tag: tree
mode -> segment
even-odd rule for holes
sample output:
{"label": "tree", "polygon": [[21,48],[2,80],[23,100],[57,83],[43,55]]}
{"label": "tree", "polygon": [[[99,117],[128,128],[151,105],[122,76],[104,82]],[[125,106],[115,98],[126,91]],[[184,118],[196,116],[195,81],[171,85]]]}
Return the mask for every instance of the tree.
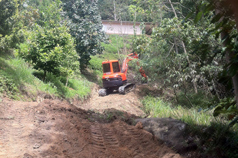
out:
{"label": "tree", "polygon": [[90,55],[95,55],[99,53],[102,53],[103,49],[102,45],[101,47],[101,42],[105,42],[106,38],[105,34],[102,29],[102,25],[101,18],[98,11],[97,4],[96,2],[88,3],[84,1],[80,0],[63,0],[63,8],[64,12],[63,14],[66,19],[67,23],[67,25],[70,29],[70,31],[71,35],[75,38],[76,50],[78,54],[80,57],[79,62],[80,60],[80,67],[82,71],[89,63],[90,57]]}
{"label": "tree", "polygon": [[131,16],[130,17],[129,6],[134,2],[131,0],[99,0],[98,2],[98,6],[100,14],[103,20],[107,20],[122,21],[131,21],[133,20]]}
{"label": "tree", "polygon": [[61,2],[57,1],[58,2],[53,2],[45,8],[40,9],[40,18],[36,20],[38,24],[34,24],[34,28],[30,28],[34,31],[28,30],[22,30],[26,38],[25,42],[19,45],[19,55],[32,64],[35,69],[44,71],[44,78],[46,77],[46,73],[48,72],[58,76],[60,75],[67,76],[71,74],[74,70],[78,69],[79,65],[78,60],[79,58],[75,49],[74,40],[69,33],[68,29],[64,23],[60,23],[62,20],[60,14],[61,9],[59,7]]}
{"label": "tree", "polygon": [[[223,28],[221,28],[222,32],[221,31],[222,35],[221,37],[226,40],[224,40],[224,44],[226,47],[226,55],[227,61],[229,65],[228,70],[230,72],[232,79],[234,90],[237,108],[238,110],[238,60],[237,62],[238,56],[237,48],[231,47],[232,43],[232,38],[236,38],[237,41],[237,34],[233,35],[230,33],[231,31],[235,26],[234,24],[230,26],[229,25],[229,24],[233,24],[228,22],[228,25],[224,23],[220,26],[223,26]],[[238,7],[238,2],[233,0],[224,0],[219,3],[215,2],[214,1],[214,6],[216,10],[217,16],[221,18],[217,18],[218,25],[221,24],[221,19],[223,20],[230,21],[234,20],[236,23],[236,27],[238,31],[238,12],[236,7]],[[220,29],[219,27],[216,28]]]}
{"label": "tree", "polygon": [[221,39],[223,40],[223,44],[225,49],[225,53],[227,64],[226,62],[225,69],[225,73],[229,76],[231,77],[233,85],[235,97],[237,107],[238,109],[238,67],[237,56],[238,58],[237,49],[237,36],[238,36],[237,32],[234,32],[235,27],[238,31],[238,12],[236,7],[238,7],[238,2],[234,0],[223,0],[219,1],[209,0],[205,3],[201,2],[202,6],[200,12],[198,13],[196,18],[200,20],[203,14],[206,16],[209,12],[213,11],[215,13],[212,19],[212,23],[216,24],[216,28],[212,31],[217,37],[221,35]]}
{"label": "tree", "polygon": [[1,53],[5,52],[9,53],[12,51],[8,51],[17,46],[15,45],[19,42],[20,38],[18,37],[21,37],[17,34],[20,27],[18,19],[19,15],[19,10],[21,3],[21,1],[17,0],[1,0],[0,3],[0,49]]}
{"label": "tree", "polygon": [[79,65],[78,62],[78,56],[74,48],[74,42],[71,36],[67,31],[67,28],[64,26],[53,28],[43,28],[37,25],[35,31],[30,33],[27,42],[20,44],[20,50],[19,55],[32,64],[35,69],[44,71],[44,78],[46,77],[46,73],[48,72],[58,76],[63,74],[64,76],[68,76],[72,71],[77,69]]}
{"label": "tree", "polygon": [[162,10],[162,6],[161,0],[147,0],[149,1],[141,0],[134,0],[135,3],[130,5],[129,8],[129,10],[133,17],[133,20],[138,21],[149,22],[153,22],[155,23],[160,21],[163,15]]}
{"label": "tree", "polygon": [[0,22],[1,20],[0,25],[0,37],[2,36],[3,38],[6,34],[7,35],[11,32],[13,23],[12,18],[14,14],[15,16],[15,13],[17,10],[18,1],[16,0],[12,1],[14,0],[1,0],[0,3]]}
{"label": "tree", "polygon": [[198,6],[198,4],[196,0],[149,0],[134,0],[134,3],[131,4],[129,8],[136,8],[133,10],[138,10],[136,18],[137,21],[149,22],[160,23],[161,20],[165,18],[174,18],[176,15],[179,19],[180,18],[186,19],[184,18],[193,10],[197,8]]}
{"label": "tree", "polygon": [[[206,17],[199,23],[195,24],[193,19],[196,15],[197,9],[196,7],[189,7],[192,3],[186,3],[189,1],[184,0],[182,4],[177,1],[173,0],[159,0],[156,2],[161,4],[161,11],[158,13],[163,13],[162,19],[160,19],[158,27],[154,27],[151,37],[136,37],[134,48],[141,56],[141,58],[144,62],[146,71],[152,80],[163,81],[160,85],[169,86],[173,86],[176,94],[176,91],[185,96],[191,106],[192,104],[186,94],[201,93],[201,92],[207,96],[205,97],[213,97],[210,90],[213,86],[217,97],[216,101],[225,96],[219,96],[217,92],[221,92],[225,86],[219,83],[218,84],[219,77],[219,73],[222,72],[224,63],[221,52],[222,50],[222,45],[221,40],[216,38],[214,34],[209,34],[215,27],[215,25],[211,23],[210,17]],[[189,14],[188,10],[193,10],[192,15],[193,18],[189,19],[183,18]],[[216,89],[217,85],[223,88],[220,89]],[[153,15],[147,10],[148,15]],[[165,18],[171,16],[174,18]],[[155,2],[151,2],[153,5]]]}

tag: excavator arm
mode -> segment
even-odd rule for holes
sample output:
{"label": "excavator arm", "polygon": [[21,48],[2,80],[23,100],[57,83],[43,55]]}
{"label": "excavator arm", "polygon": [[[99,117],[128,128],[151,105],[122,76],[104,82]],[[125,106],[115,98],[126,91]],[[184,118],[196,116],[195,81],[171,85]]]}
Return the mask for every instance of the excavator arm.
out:
{"label": "excavator arm", "polygon": [[[139,72],[140,72],[142,77],[144,77],[147,82],[147,78],[148,79],[146,74],[145,73],[144,68],[143,70],[142,65],[139,70]],[[139,62],[137,60],[137,65],[140,66]]]}
{"label": "excavator arm", "polygon": [[[130,54],[124,59],[122,67],[122,71],[120,72],[127,74],[128,66],[128,62],[134,59],[138,59],[139,58],[137,52],[136,54],[135,52]],[[139,72],[140,72],[142,77],[144,77],[147,81],[147,75],[145,73],[144,69],[141,67],[140,67]],[[139,62],[140,61],[137,61],[137,65],[140,66]]]}

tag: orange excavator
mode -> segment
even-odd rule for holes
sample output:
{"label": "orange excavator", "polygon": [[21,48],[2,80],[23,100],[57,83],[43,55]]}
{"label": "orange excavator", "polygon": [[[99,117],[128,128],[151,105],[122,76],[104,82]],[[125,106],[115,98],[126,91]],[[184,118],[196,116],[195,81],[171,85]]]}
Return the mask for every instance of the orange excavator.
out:
{"label": "orange excavator", "polygon": [[[104,96],[113,91],[117,89],[120,94],[125,94],[128,88],[129,89],[131,88],[129,87],[134,87],[134,84],[132,83],[127,83],[127,78],[128,62],[134,59],[138,59],[138,54],[136,53],[131,53],[125,58],[121,69],[118,60],[112,60],[104,61],[102,62],[103,72],[102,80],[103,84],[103,88],[99,90],[99,96]],[[141,74],[145,79],[147,82],[147,77],[142,67],[140,67],[139,71]],[[137,60],[137,64],[139,67],[139,63]]]}

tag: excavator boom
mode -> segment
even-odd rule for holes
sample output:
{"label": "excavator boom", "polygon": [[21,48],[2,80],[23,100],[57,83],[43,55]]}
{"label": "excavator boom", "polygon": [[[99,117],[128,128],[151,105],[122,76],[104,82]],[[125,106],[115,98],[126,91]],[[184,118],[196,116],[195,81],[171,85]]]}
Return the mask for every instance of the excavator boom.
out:
{"label": "excavator boom", "polygon": [[122,67],[122,73],[123,73],[127,74],[128,66],[128,62],[134,59],[138,59],[138,55],[136,53],[132,53],[130,54],[124,59]]}
{"label": "excavator boom", "polygon": [[[128,66],[128,62],[134,59],[138,59],[139,58],[137,53],[132,53],[128,55],[124,60],[122,67],[122,73],[123,73],[127,74]],[[147,75],[145,73],[144,69],[141,67],[140,67],[139,72],[141,73],[142,77],[144,77],[147,81]],[[139,62],[140,61],[137,61],[137,65],[140,66]]]}

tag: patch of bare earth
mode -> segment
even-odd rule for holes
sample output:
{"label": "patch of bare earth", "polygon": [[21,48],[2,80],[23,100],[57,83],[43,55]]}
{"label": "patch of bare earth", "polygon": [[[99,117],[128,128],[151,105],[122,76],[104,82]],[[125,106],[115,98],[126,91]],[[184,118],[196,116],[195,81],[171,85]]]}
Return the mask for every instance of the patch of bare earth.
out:
{"label": "patch of bare earth", "polygon": [[[104,116],[102,114],[86,111],[69,104],[65,101],[55,100],[44,100],[40,103],[34,102],[30,102],[12,101],[4,98],[0,105],[0,158],[30,158],[34,157],[41,158],[41,157],[76,158],[107,158],[140,158],[181,158],[181,156],[170,149],[160,141],[156,140],[152,134],[142,129],[142,125],[132,126],[118,119],[107,123],[103,121],[98,121],[94,118],[100,118]],[[88,105],[77,105],[86,109],[95,109],[100,106],[103,111],[108,105],[112,108],[118,108],[120,110],[126,111],[139,116],[144,114],[143,113],[138,106],[136,98],[132,99],[134,96],[132,92],[130,95],[120,96],[116,94],[101,98],[92,98]],[[114,103],[120,99],[121,103]]]}
{"label": "patch of bare earth", "polygon": [[138,91],[138,88],[133,89],[133,90],[125,95],[122,95],[117,92],[114,92],[106,96],[102,97],[101,98],[98,94],[98,88],[99,87],[95,86],[92,91],[91,97],[89,99],[85,104],[79,104],[81,105],[74,104],[78,107],[87,110],[91,110],[102,113],[106,110],[109,109],[114,109],[125,112],[129,113],[136,116],[145,116],[145,114],[141,108],[142,108],[142,105],[138,97],[139,97],[136,92]]}

